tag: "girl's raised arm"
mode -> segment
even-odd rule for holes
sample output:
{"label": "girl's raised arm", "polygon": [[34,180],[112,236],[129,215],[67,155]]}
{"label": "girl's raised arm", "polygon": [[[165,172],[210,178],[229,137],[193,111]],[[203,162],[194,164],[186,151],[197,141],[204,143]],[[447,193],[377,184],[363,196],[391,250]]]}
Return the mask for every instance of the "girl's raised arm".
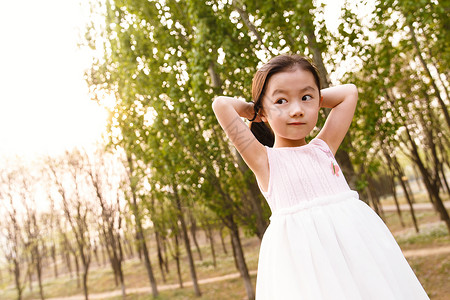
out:
{"label": "girl's raised arm", "polygon": [[265,148],[255,137],[248,127],[241,118],[242,117],[249,119],[254,117],[253,103],[246,102],[232,97],[219,96],[214,99],[212,106],[213,110],[221,126],[240,154],[249,167],[256,174],[267,165],[267,157]]}
{"label": "girl's raised arm", "polygon": [[358,98],[358,92],[356,86],[352,84],[345,84],[321,90],[321,92],[323,99],[321,107],[332,108],[323,127],[317,136],[319,138],[326,142],[334,154],[335,154],[338,148],[342,142],[351,124],[355,110]]}

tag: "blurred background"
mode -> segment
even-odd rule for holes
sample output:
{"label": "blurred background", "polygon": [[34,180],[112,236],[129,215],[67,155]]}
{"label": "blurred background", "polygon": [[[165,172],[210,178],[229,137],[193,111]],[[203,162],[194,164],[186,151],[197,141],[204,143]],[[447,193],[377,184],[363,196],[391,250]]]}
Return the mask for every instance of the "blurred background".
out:
{"label": "blurred background", "polygon": [[[449,114],[450,8],[448,1],[414,0],[380,1],[284,0],[277,1],[235,0],[62,0],[29,1],[1,1],[0,26],[2,45],[0,52],[0,285],[1,299],[249,299],[253,299],[259,246],[271,214],[252,173],[227,139],[214,116],[211,106],[214,96],[225,95],[251,100],[251,80],[257,68],[274,56],[283,53],[297,53],[310,57],[320,70],[322,88],[343,83],[354,83],[359,89],[359,102],[352,126],[336,156],[348,182],[387,224],[431,299],[449,299],[450,252],[449,185],[450,118]],[[323,112],[311,139],[323,124],[327,112]]]}

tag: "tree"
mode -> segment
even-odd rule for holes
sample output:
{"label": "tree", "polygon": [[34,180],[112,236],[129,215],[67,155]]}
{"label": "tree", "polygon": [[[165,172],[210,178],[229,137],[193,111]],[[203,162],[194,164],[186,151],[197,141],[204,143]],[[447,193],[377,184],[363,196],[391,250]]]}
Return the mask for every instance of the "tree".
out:
{"label": "tree", "polygon": [[92,234],[90,226],[93,217],[89,202],[90,194],[87,188],[87,179],[85,171],[85,167],[86,159],[84,154],[76,150],[73,153],[67,152],[59,161],[47,159],[47,166],[61,200],[63,212],[66,220],[75,238],[77,249],[75,260],[76,264],[79,256],[83,266],[82,283],[85,299],[88,299],[88,288],[87,281],[89,268],[92,256],[91,234]]}

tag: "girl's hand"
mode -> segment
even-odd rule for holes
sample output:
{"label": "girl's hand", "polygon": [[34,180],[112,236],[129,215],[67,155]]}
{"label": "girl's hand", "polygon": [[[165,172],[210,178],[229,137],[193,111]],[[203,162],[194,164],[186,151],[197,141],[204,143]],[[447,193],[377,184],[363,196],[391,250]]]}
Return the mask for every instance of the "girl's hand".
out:
{"label": "girl's hand", "polygon": [[250,114],[250,115],[245,118],[251,122],[256,122],[254,123],[263,122],[260,117],[258,112],[257,114],[254,109],[254,103],[252,102],[248,102],[249,104],[250,110],[249,108]]}
{"label": "girl's hand", "polygon": [[332,108],[323,127],[317,136],[319,138],[326,142],[334,154],[335,154],[346,134],[352,121],[358,98],[358,92],[356,86],[352,84],[345,84],[321,90],[323,98],[321,105],[321,107]]}

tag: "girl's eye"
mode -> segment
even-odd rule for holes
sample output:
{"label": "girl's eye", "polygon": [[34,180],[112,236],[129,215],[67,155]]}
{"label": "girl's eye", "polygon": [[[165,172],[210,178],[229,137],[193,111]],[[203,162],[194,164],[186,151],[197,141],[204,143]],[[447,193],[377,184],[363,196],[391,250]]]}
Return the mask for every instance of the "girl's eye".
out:
{"label": "girl's eye", "polygon": [[287,102],[287,100],[282,98],[282,99],[277,100],[276,103],[277,104],[282,104]]}
{"label": "girl's eye", "polygon": [[313,98],[309,95],[306,95],[302,97],[302,101],[306,101],[311,99]]}

